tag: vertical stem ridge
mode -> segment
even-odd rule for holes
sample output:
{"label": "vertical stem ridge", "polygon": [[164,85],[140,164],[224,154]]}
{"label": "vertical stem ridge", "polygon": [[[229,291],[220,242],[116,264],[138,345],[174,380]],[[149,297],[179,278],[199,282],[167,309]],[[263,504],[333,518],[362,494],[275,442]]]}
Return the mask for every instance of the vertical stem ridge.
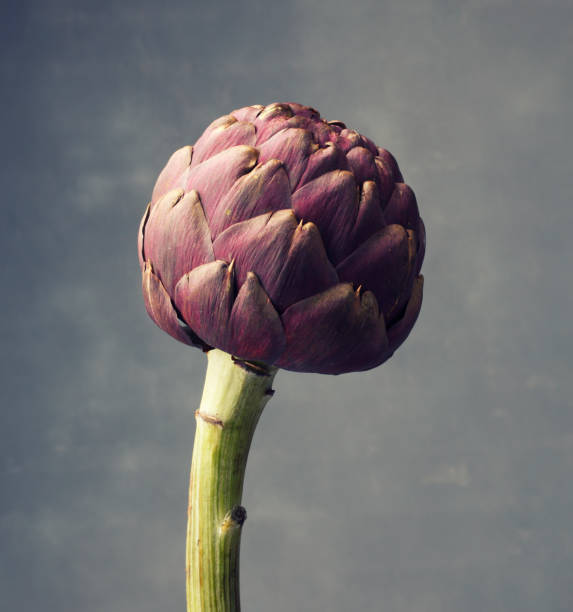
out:
{"label": "vertical stem ridge", "polygon": [[272,395],[271,385],[277,370],[264,366],[246,364],[217,349],[208,352],[208,367],[200,408],[196,412],[196,430],[190,479],[186,557],[187,591],[187,612],[239,612],[239,556],[241,532],[246,513],[240,504],[247,458],[253,434],[264,406]]}

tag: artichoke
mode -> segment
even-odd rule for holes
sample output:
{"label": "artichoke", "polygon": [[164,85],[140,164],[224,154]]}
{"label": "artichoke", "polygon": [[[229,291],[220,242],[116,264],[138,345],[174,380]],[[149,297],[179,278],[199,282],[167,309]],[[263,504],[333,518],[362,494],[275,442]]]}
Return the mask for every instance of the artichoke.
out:
{"label": "artichoke", "polygon": [[193,147],[185,146],[174,153],[159,176],[140,226],[138,245],[146,309],[156,324],[180,342],[202,348],[209,356],[202,401],[198,410],[190,480],[186,553],[187,612],[240,612],[238,575],[240,534],[246,513],[241,503],[244,473],[252,436],[264,406],[274,392],[271,386],[278,369],[332,374],[371,369],[388,359],[409,334],[421,309],[423,278],[420,273],[425,251],[425,232],[413,191],[405,183],[393,155],[338,121],[326,122],[315,109],[292,103],[244,107],[212,122]]}
{"label": "artichoke", "polygon": [[240,108],[212,122],[194,145],[176,150],[159,176],[139,230],[139,252],[146,309],[156,324],[179,341],[207,349],[216,347],[243,360],[264,363],[289,370],[333,374],[370,369],[387,360],[410,333],[421,307],[423,278],[419,273],[425,252],[425,233],[413,190],[405,184],[393,155],[338,121],[326,122],[315,109],[290,102]]}

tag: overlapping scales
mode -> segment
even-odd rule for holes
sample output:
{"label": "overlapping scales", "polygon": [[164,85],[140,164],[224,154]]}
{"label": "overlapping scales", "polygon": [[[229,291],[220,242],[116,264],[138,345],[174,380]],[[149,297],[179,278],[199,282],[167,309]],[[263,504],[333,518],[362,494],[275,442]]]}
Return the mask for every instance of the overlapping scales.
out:
{"label": "overlapping scales", "polygon": [[405,184],[395,159],[389,152],[338,121],[325,122],[316,110],[293,102],[240,108],[212,122],[193,147],[183,147],[174,153],[159,176],[139,231],[139,252],[146,308],[154,322],[178,340],[205,348],[216,347],[245,360],[261,361],[287,369],[335,374],[375,367],[390,357],[411,331],[421,307],[423,279],[419,274],[425,251],[425,232],[413,191]]}

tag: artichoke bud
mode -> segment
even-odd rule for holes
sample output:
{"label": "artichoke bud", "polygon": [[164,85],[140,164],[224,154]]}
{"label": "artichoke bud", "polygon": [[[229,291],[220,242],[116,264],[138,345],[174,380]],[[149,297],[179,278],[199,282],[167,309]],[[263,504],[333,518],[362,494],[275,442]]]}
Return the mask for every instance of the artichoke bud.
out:
{"label": "artichoke bud", "polygon": [[292,102],[240,108],[212,122],[194,145],[176,150],[159,176],[139,229],[138,246],[146,311],[158,326],[181,342],[208,350],[214,346],[240,359],[260,362],[290,370],[333,374],[370,369],[386,361],[409,334],[421,309],[423,278],[419,275],[425,252],[425,231],[413,190],[405,183],[393,155],[339,121],[325,122],[316,110]]}

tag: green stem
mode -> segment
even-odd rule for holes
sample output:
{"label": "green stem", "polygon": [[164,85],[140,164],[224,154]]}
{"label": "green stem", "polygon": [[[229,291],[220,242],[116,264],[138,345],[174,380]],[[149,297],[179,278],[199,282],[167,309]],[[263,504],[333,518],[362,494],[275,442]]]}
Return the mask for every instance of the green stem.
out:
{"label": "green stem", "polygon": [[187,584],[187,612],[236,612],[240,611],[239,586],[239,552],[241,529],[247,514],[241,504],[243,482],[247,458],[253,434],[263,408],[273,393],[271,385],[277,369],[233,360],[231,356],[217,349],[208,352],[208,366],[200,408],[196,412],[196,430],[191,470],[189,497],[186,558]]}

